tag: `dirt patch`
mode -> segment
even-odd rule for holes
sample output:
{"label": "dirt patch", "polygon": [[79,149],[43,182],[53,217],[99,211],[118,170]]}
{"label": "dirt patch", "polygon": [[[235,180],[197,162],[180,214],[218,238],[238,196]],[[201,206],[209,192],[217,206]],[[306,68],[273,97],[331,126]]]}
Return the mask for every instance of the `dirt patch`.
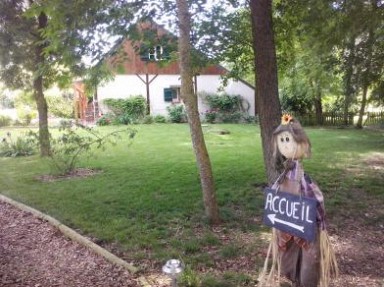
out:
{"label": "dirt patch", "polygon": [[64,175],[42,175],[37,177],[37,179],[42,181],[45,182],[52,182],[60,180],[64,180],[78,178],[83,178],[93,176],[102,173],[102,170],[98,170],[85,168],[78,168]]}
{"label": "dirt patch", "polygon": [[384,170],[384,154],[380,153],[372,153],[374,154],[370,154],[370,155],[363,158],[363,163],[365,163],[367,167],[372,169],[375,170]]}

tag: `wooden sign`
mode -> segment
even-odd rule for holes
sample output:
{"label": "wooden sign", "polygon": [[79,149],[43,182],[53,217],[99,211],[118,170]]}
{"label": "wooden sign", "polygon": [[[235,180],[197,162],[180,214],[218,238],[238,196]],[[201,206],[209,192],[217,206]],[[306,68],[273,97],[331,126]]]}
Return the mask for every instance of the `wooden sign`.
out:
{"label": "wooden sign", "polygon": [[265,198],[264,214],[263,223],[266,225],[304,239],[308,241],[312,241],[316,238],[317,226],[316,217],[318,200],[288,193],[267,188],[264,190]]}

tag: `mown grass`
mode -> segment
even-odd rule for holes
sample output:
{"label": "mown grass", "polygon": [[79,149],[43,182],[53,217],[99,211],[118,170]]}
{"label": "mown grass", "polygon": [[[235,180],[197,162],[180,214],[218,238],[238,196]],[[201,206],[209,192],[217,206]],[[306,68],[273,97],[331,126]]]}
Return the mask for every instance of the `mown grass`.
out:
{"label": "mown grass", "polygon": [[[184,124],[156,124],[133,126],[138,132],[132,145],[127,146],[128,138],[122,138],[117,145],[103,151],[95,150],[95,157],[81,160],[81,166],[103,170],[101,174],[86,178],[76,178],[51,182],[43,182],[36,177],[50,173],[48,162],[36,156],[20,158],[0,158],[0,179],[1,193],[45,212],[107,246],[116,246],[121,256],[141,267],[144,271],[159,267],[169,258],[181,258],[191,270],[201,271],[218,268],[218,262],[232,260],[242,256],[254,256],[260,245],[255,241],[245,243],[237,234],[255,234],[256,238],[261,231],[269,230],[259,224],[263,206],[262,186],[266,184],[263,165],[259,129],[253,125],[204,125],[205,137],[213,167],[219,205],[223,223],[219,230],[210,228],[205,218],[199,181],[188,126]],[[305,171],[318,183],[326,198],[326,207],[330,215],[337,215],[340,208],[356,208],[365,203],[350,199],[350,190],[363,193],[374,200],[383,200],[384,192],[382,185],[384,178],[384,133],[364,130],[340,129],[314,129],[306,128],[312,143],[313,158],[304,160]],[[246,286],[252,282],[247,275],[227,273],[222,276],[236,278],[236,284],[227,286]],[[101,132],[106,133],[117,127],[97,127]],[[253,270],[256,275],[258,265],[255,259]],[[0,137],[9,130],[1,129]],[[230,134],[221,134],[224,129]]]}

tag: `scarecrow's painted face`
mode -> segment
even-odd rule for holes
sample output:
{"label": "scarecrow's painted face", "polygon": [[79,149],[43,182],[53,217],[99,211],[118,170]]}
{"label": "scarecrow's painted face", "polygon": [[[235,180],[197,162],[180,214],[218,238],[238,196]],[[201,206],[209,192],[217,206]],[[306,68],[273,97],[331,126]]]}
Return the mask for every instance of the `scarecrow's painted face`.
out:
{"label": "scarecrow's painted face", "polygon": [[294,139],[291,133],[287,131],[286,131],[279,133],[276,138],[277,144],[278,149],[283,156],[288,159],[292,159],[297,158],[298,154],[298,145],[296,141]]}

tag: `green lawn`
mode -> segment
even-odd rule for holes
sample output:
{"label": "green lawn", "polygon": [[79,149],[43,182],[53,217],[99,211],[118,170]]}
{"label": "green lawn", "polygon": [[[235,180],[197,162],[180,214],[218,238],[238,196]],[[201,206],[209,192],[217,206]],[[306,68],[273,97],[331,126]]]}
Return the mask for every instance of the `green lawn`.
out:
{"label": "green lawn", "polygon": [[[126,137],[115,146],[108,148],[103,152],[97,150],[94,157],[82,161],[80,166],[103,170],[101,174],[86,178],[43,182],[36,177],[50,173],[49,164],[37,156],[18,158],[0,158],[1,193],[43,211],[85,234],[97,239],[98,243],[107,246],[117,246],[121,256],[147,271],[160,268],[164,261],[172,257],[181,258],[193,272],[199,273],[210,268],[225,272],[226,282],[233,282],[233,286],[247,286],[252,281],[261,261],[260,246],[264,232],[268,230],[260,224],[263,203],[262,186],[266,183],[262,159],[259,129],[253,125],[204,125],[205,137],[212,163],[223,225],[212,229],[208,226],[204,215],[201,191],[187,124],[154,124],[133,126],[138,132],[132,144],[128,146]],[[384,178],[384,132],[344,129],[317,129],[305,128],[312,142],[313,157],[304,161],[304,169],[319,185],[326,197],[325,201],[329,216],[336,215],[340,207],[355,208],[364,203],[352,201],[348,193],[352,190],[363,193],[373,200],[384,200],[384,192],[382,185]],[[241,262],[241,256],[253,256],[252,265],[243,268],[234,275],[228,271],[236,271],[235,267],[229,265],[228,270],[218,266],[218,262]],[[117,127],[97,127],[106,133]],[[228,130],[230,134],[222,135],[221,130]],[[9,130],[1,129],[1,137]]]}

